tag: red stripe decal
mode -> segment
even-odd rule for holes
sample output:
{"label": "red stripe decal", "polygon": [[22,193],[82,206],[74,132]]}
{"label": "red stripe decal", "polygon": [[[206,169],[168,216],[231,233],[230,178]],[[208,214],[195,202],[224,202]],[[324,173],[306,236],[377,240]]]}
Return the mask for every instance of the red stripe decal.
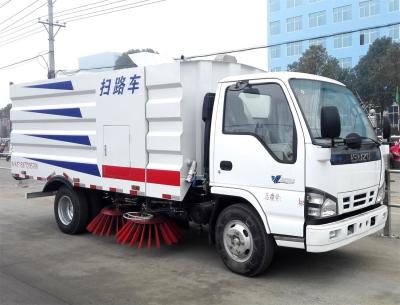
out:
{"label": "red stripe decal", "polygon": [[162,194],[162,198],[165,199],[172,199],[172,195],[168,194]]}
{"label": "red stripe decal", "polygon": [[[144,170],[146,169],[114,166],[106,165],[102,165],[102,174],[104,178],[109,178],[151,183],[174,186],[180,186],[180,172],[176,171],[151,169]],[[146,179],[146,172],[147,174],[147,182]]]}
{"label": "red stripe decal", "polygon": [[122,167],[116,166],[102,165],[102,173],[103,177],[108,178],[136,181],[143,182],[145,181],[145,171],[144,169],[136,168]]}
{"label": "red stripe decal", "polygon": [[180,172],[178,171],[161,170],[151,169],[147,169],[147,183],[161,184],[165,185],[176,186],[180,186]]}

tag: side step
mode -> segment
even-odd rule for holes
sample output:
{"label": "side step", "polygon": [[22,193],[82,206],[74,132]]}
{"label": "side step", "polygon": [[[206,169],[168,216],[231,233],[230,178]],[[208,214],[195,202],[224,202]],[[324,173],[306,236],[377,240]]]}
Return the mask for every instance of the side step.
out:
{"label": "side step", "polygon": [[26,193],[25,196],[26,199],[30,199],[44,197],[55,196],[57,192],[58,191],[53,191],[49,192],[36,192]]}

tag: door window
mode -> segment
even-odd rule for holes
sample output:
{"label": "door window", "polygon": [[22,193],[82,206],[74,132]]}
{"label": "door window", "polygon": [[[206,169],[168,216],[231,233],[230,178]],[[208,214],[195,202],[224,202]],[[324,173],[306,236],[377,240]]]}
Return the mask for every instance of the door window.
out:
{"label": "door window", "polygon": [[296,159],[296,131],[292,115],[287,100],[281,87],[277,84],[270,83],[270,84],[245,85],[243,89],[239,89],[237,84],[228,87],[226,92],[223,131],[226,134],[234,134],[251,135],[257,138],[266,148],[274,159],[283,163],[294,163]]}

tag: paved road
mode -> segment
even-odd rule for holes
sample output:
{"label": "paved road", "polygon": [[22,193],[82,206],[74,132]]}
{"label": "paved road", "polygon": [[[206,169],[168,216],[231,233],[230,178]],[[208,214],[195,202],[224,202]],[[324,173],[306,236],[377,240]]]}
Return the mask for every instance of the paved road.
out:
{"label": "paved road", "polygon": [[[117,245],[110,239],[97,238],[87,234],[76,236],[65,235],[58,231],[53,216],[52,198],[25,200],[23,196],[25,192],[39,189],[37,184],[17,183],[4,170],[0,170],[0,305],[95,304],[175,304],[179,305],[202,304],[324,304],[369,305],[400,304],[400,240],[382,238],[377,235],[369,237],[345,247],[328,253],[318,254],[307,254],[300,250],[279,249],[275,260],[268,272],[258,278],[250,279],[230,273],[222,264],[214,249],[208,246],[207,235],[194,227],[187,233],[185,239],[177,245],[148,253]],[[393,213],[394,233],[400,234],[400,210]]]}

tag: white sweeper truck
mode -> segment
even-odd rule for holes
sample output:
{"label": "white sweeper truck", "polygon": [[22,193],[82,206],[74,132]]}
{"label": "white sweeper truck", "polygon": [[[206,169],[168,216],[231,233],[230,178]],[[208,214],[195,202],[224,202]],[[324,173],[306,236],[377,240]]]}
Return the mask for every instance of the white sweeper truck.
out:
{"label": "white sweeper truck", "polygon": [[249,276],[257,275],[270,266],[276,246],[298,248],[310,252],[325,252],[346,245],[383,228],[387,217],[387,207],[383,205],[385,190],[382,148],[366,115],[353,94],[342,84],[334,80],[313,75],[286,72],[266,73],[252,67],[227,61],[183,60],[171,63],[79,75],[11,86],[12,152],[12,175],[19,179],[34,179],[46,182],[43,191],[27,194],[29,198],[55,195],[54,210],[56,222],[61,231],[68,234],[78,234],[86,230],[96,235],[113,236],[117,243],[146,248],[175,244],[181,238],[190,222],[208,226],[210,242],[214,244],[225,265],[234,272]]}

